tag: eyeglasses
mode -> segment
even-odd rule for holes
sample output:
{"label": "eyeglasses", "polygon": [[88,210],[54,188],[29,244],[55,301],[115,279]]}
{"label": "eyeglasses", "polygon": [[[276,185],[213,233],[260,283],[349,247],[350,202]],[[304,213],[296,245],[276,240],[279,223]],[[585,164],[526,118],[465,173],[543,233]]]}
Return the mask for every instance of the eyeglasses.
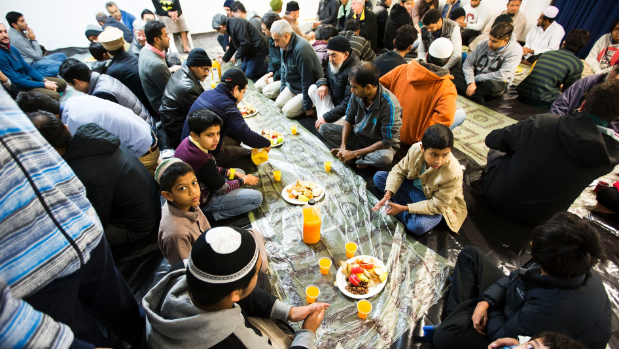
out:
{"label": "eyeglasses", "polygon": [[615,32],[619,32],[619,27],[616,27],[611,31]]}

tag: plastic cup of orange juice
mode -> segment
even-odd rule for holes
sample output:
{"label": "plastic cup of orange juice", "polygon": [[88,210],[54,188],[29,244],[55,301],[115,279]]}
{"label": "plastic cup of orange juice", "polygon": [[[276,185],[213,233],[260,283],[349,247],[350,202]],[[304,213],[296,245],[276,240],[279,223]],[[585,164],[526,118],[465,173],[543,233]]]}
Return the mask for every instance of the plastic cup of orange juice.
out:
{"label": "plastic cup of orange juice", "polygon": [[329,273],[330,268],[332,264],[332,262],[330,258],[324,257],[319,260],[319,262],[320,270],[321,274],[325,275]]}
{"label": "plastic cup of orange juice", "polygon": [[275,181],[281,181],[281,170],[274,170],[273,173]]}
{"label": "plastic cup of orange juice", "polygon": [[358,314],[359,318],[364,319],[366,319],[369,314],[372,310],[372,306],[370,302],[366,300],[362,300],[357,303]]}
{"label": "plastic cup of orange juice", "polygon": [[306,289],[306,297],[307,303],[311,304],[315,302],[320,293],[320,291],[318,287],[314,285],[308,285]]}
{"label": "plastic cup of orange juice", "polygon": [[291,125],[291,133],[294,135],[298,134],[297,133],[297,125]]}
{"label": "plastic cup of orange juice", "polygon": [[356,252],[358,248],[357,244],[353,242],[349,242],[345,244],[346,253],[346,257],[349,258],[349,259],[354,257]]}
{"label": "plastic cup of orange juice", "polygon": [[325,170],[326,172],[330,172],[331,171],[332,163],[331,161],[326,161],[324,162]]}

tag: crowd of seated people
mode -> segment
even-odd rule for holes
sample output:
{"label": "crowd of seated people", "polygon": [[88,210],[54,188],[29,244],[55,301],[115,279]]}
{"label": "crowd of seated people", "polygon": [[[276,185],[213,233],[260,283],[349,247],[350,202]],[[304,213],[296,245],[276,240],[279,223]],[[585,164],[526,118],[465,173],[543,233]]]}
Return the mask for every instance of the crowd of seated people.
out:
{"label": "crowd of seated people", "polygon": [[[61,53],[47,53],[20,12],[6,13],[7,24],[0,23],[0,161],[6,165],[1,173],[0,251],[0,327],[22,325],[22,329],[0,339],[0,347],[94,348],[112,346],[103,326],[134,347],[270,348],[273,340],[248,320],[249,316],[270,319],[280,324],[303,321],[302,327],[284,347],[311,348],[329,303],[294,308],[269,293],[267,249],[261,231],[216,226],[219,221],[241,216],[261,207],[263,199],[250,148],[272,149],[270,141],[250,128],[237,106],[252,88],[266,97],[287,118],[308,117],[336,160],[358,168],[371,168],[374,184],[382,196],[372,209],[396,217],[412,235],[425,235],[444,220],[449,230],[458,234],[468,216],[461,165],[453,154],[455,130],[467,117],[456,103],[458,94],[479,104],[501,97],[513,83],[519,64],[533,66],[516,90],[522,102],[551,110],[490,133],[484,141],[489,150],[482,194],[495,213],[532,227],[531,261],[507,276],[476,247],[465,247],[458,257],[447,302],[447,318],[425,332],[436,348],[467,348],[517,346],[519,336],[533,336],[532,342],[551,348],[604,348],[611,337],[611,306],[595,265],[605,258],[597,232],[566,210],[591,182],[612,171],[619,162],[619,27],[619,19],[596,43],[584,62],[575,55],[593,38],[585,28],[566,32],[556,20],[560,9],[548,5],[525,37],[527,19],[520,10],[523,0],[508,0],[506,10],[492,17],[486,0],[448,0],[441,9],[438,0],[319,0],[315,20],[305,27],[299,24],[300,8],[296,1],[270,0],[271,10],[261,17],[238,1],[224,1],[225,14],[215,14],[211,23],[224,54],[209,57],[208,50],[188,47],[188,27],[179,0],[153,0],[153,11],[146,9],[137,18],[109,1],[85,32],[96,64],[90,65]],[[109,247],[133,246],[154,236],[172,269],[138,304],[115,266]],[[599,211],[619,215],[619,184],[596,191]],[[216,87],[204,89],[215,59],[226,66]],[[169,52],[170,33],[181,35],[183,60]],[[67,87],[82,93],[63,100]],[[595,75],[582,77],[586,63]],[[174,156],[161,156],[165,146]],[[18,252],[32,250],[31,258]],[[400,148],[406,155],[396,161]]]}

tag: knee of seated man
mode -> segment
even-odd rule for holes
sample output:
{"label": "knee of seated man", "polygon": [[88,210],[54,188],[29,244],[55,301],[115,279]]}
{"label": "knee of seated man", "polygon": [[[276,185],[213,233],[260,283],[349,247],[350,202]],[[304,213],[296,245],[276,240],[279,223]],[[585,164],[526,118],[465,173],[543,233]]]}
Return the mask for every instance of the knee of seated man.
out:
{"label": "knee of seated man", "polygon": [[442,348],[448,349],[455,348],[459,347],[460,343],[454,343],[454,341],[451,337],[449,331],[445,331],[450,324],[442,324],[435,329],[432,342],[433,342],[435,349],[444,349]]}
{"label": "knee of seated man", "polygon": [[294,106],[290,106],[291,103],[289,101],[282,109],[282,110],[285,116],[289,118],[294,118],[301,115],[304,111],[302,109],[300,113]]}
{"label": "knee of seated man", "polygon": [[309,88],[308,90],[308,94],[312,94],[316,92],[318,87],[317,86],[316,84],[312,84]]}
{"label": "knee of seated man", "polygon": [[256,190],[254,190],[250,199],[250,201],[256,205],[256,207],[260,206],[263,200],[263,198],[262,193]]}
{"label": "knee of seated man", "polygon": [[382,154],[377,160],[374,166],[380,168],[385,167],[390,165],[394,157],[388,154]]}
{"label": "knee of seated man", "polygon": [[373,180],[377,188],[384,189],[389,172],[385,171],[380,171],[376,172],[373,178]]}

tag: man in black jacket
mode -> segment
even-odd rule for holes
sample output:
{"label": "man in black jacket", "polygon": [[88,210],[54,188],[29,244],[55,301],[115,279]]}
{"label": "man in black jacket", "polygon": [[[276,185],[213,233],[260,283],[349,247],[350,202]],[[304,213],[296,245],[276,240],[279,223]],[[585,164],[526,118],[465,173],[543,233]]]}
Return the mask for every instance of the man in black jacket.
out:
{"label": "man in black jacket", "polygon": [[272,24],[276,21],[280,20],[281,18],[276,12],[268,12],[262,17],[261,21],[262,31],[268,39],[269,48],[269,52],[267,73],[255,83],[255,86],[258,91],[262,93],[268,98],[274,100],[279,96],[281,85],[281,73],[280,69],[281,65],[281,55],[280,48],[276,47],[270,31]]}
{"label": "man in black jacket", "polygon": [[392,51],[388,51],[375,59],[374,64],[379,68],[381,77],[388,73],[396,67],[403,64],[407,64],[407,62],[404,58],[412,49],[413,44],[417,39],[418,34],[414,26],[408,24],[399,28],[393,43],[396,48]]}
{"label": "man in black jacket", "polygon": [[337,25],[337,18],[339,7],[339,0],[321,0],[318,7],[317,16],[317,21],[313,22],[312,29],[314,30],[321,25]]}
{"label": "man in black jacket", "polygon": [[576,215],[562,211],[533,231],[531,241],[531,260],[522,268],[512,271],[507,277],[478,247],[467,247],[458,255],[447,305],[447,318],[433,332],[433,343],[436,349],[451,348],[468,349],[489,347],[491,342],[500,338],[516,338],[520,336],[534,336],[546,331],[559,333],[575,339],[593,349],[604,349],[611,336],[612,310],[603,282],[593,268],[603,257],[603,248],[597,231]]}
{"label": "man in black jacket", "polygon": [[570,115],[560,116],[545,114],[533,116],[525,120],[490,133],[485,140],[486,145],[490,148],[484,186],[485,198],[494,208],[511,219],[533,225],[542,223],[558,212],[567,210],[574,201],[592,181],[611,172],[619,162],[619,139],[609,125],[619,118],[619,81],[613,80],[596,86],[586,96],[585,104],[580,111]]}
{"label": "man in black jacket", "polygon": [[380,0],[377,4],[373,9],[373,11],[377,18],[377,48],[384,48],[384,35],[387,22],[389,14],[389,9],[393,0]]}
{"label": "man in black jacket", "polygon": [[224,62],[230,62],[234,64],[237,60],[242,60],[242,69],[249,79],[256,80],[262,77],[267,71],[266,57],[269,55],[269,48],[265,37],[251,24],[245,19],[238,17],[227,18],[224,14],[217,14],[213,17],[212,26],[219,34],[229,34],[230,38],[230,46],[221,59]]}
{"label": "man in black jacket", "polygon": [[178,72],[171,77],[164,91],[160,109],[161,125],[174,149],[181,143],[181,135],[185,120],[189,114],[189,110],[194,102],[204,90],[200,82],[204,81],[208,75],[212,64],[211,60],[203,49],[199,48],[195,48],[189,54],[185,63]]}
{"label": "man in black jacket", "polygon": [[309,96],[309,87],[324,76],[323,70],[317,55],[308,41],[295,34],[290,24],[284,19],[272,23],[271,34],[276,46],[280,48],[282,53],[281,74],[281,83],[280,94],[275,101],[276,107],[281,108],[285,116],[291,118],[296,117],[304,113],[308,116],[314,115],[312,99]]}
{"label": "man in black jacket", "polygon": [[120,144],[119,138],[93,123],[80,126],[73,136],[58,117],[48,112],[38,111],[27,115],[42,135],[62,156],[86,188],[87,196],[98,215],[110,246],[134,243],[143,238],[157,234],[161,215],[161,206],[157,189],[153,178],[132,151]]}
{"label": "man in black jacket", "polygon": [[366,38],[369,42],[370,40],[372,50],[377,50],[377,22],[376,15],[370,10],[365,7],[365,0],[349,0],[352,1],[351,10],[352,10],[347,20],[354,19],[359,20],[361,27],[359,36]]}
{"label": "man in black jacket", "polygon": [[397,30],[401,27],[408,24],[413,26],[413,22],[409,11],[411,10],[414,5],[414,0],[400,0],[400,3],[394,4],[390,11],[389,16],[387,20],[383,39],[384,45],[387,50],[393,50],[394,48],[393,40],[394,40],[397,34]]}
{"label": "man in black jacket", "polygon": [[[359,63],[359,59],[352,52],[350,43],[344,36],[336,36],[329,40],[327,44],[327,51],[329,58],[329,66],[327,70],[325,78],[319,79],[316,84],[311,86],[309,90],[309,95],[316,107],[317,113],[317,120],[315,124],[316,129],[319,130],[320,126],[325,123],[336,123],[344,117],[349,101],[351,94],[351,87],[348,75],[351,69]],[[344,124],[342,120],[339,124]]]}

